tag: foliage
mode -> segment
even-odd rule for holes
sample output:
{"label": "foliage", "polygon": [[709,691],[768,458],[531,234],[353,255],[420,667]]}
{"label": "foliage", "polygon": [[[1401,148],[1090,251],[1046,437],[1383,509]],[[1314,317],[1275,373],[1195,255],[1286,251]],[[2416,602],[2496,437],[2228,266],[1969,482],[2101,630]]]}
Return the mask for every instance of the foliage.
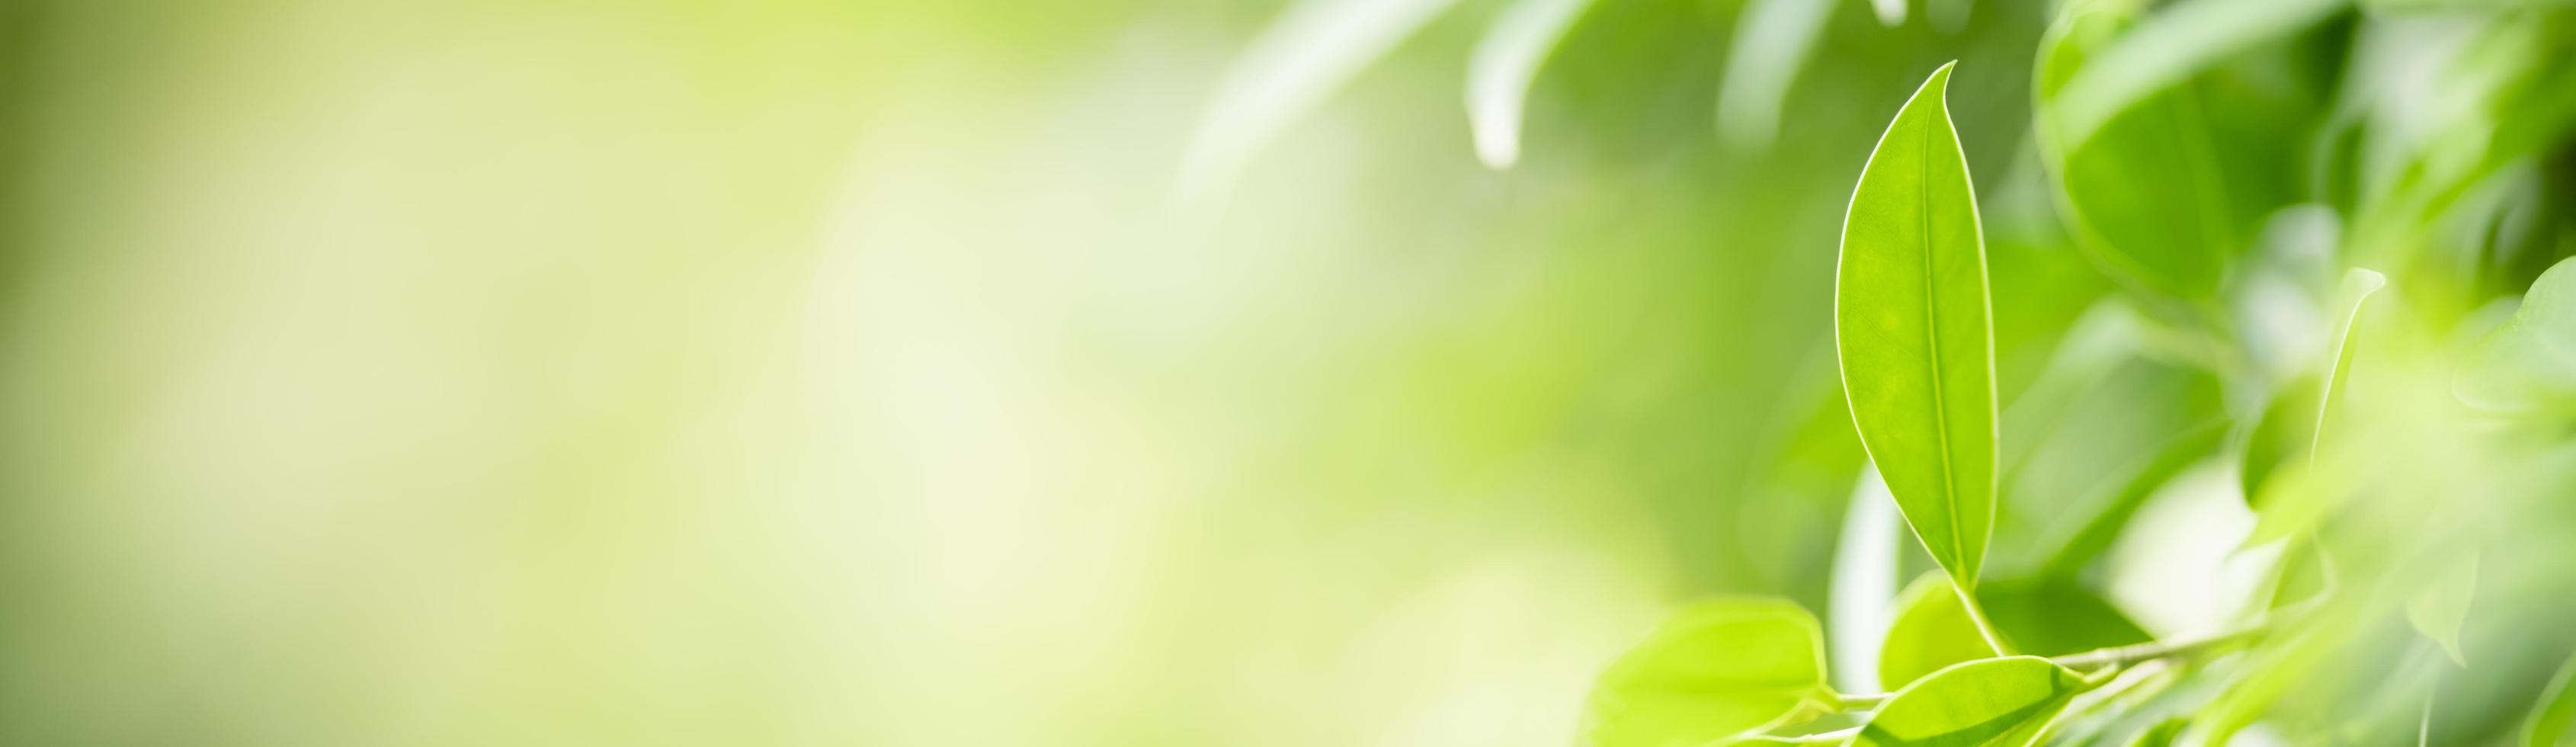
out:
{"label": "foliage", "polygon": [[[1934,568],[1900,592],[1836,589],[1834,614],[1888,620],[1882,639],[1832,647],[1870,653],[1883,695],[1829,689],[1818,625],[1792,602],[1733,599],[1689,605],[1603,675],[1587,711],[1586,742],[1619,747],[1769,742],[1858,745],[2223,743],[2258,723],[2295,743],[2354,740],[2476,741],[2518,729],[2536,746],[2566,730],[2572,663],[2547,684],[2480,648],[2531,646],[2524,623],[2558,609],[2523,588],[2565,588],[2564,560],[2542,549],[2487,546],[2565,530],[2576,462],[2569,393],[2576,390],[2576,211],[2559,185],[2576,166],[2574,8],[2553,2],[2279,2],[2080,0],[2044,10],[1985,3],[1975,13],[2049,13],[2048,31],[2029,46],[2030,111],[2020,129],[1982,136],[1951,116],[1954,63],[1939,65],[1893,113],[1851,190],[1834,274],[1832,340],[1852,432],[1885,486],[1862,485],[1855,506],[1891,499]],[[1585,1],[1524,0],[1504,9],[1476,53],[1468,95],[1479,153],[1490,167],[1511,169],[1522,154],[1522,114],[1543,62],[1597,10]],[[1807,52],[1837,10],[1826,3],[1746,2],[1720,100],[1720,136],[1740,146],[1767,143]],[[1989,267],[1994,228],[2080,251],[2112,289],[2084,295],[2095,311],[2044,339],[2057,353],[2033,378],[2000,370],[1997,348],[2031,346],[2018,330],[2006,339],[1996,300],[2032,293]],[[2133,621],[2127,611],[2167,604],[2119,583],[2154,573],[2160,548],[2210,547],[2258,583],[2241,589],[2203,578],[2153,589],[2199,610],[2196,617]],[[2241,524],[2144,519],[2216,490]],[[1971,163],[2038,164],[2012,173],[1981,189]],[[1920,23],[1958,24],[1968,4],[1934,2]],[[1889,29],[1909,23],[1905,2],[1870,7]],[[1870,568],[1842,567],[1835,584],[1885,584]],[[1886,553],[1845,549],[1838,563],[1889,565]],[[2338,704],[2381,703],[2371,716],[2337,712]],[[1974,150],[2010,143],[2012,159]]]}

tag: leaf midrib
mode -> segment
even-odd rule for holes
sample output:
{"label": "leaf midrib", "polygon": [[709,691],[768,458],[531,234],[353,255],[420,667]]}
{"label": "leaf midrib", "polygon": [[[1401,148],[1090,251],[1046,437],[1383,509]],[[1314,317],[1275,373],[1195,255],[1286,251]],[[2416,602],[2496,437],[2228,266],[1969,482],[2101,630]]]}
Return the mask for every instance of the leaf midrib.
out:
{"label": "leaf midrib", "polygon": [[1921,232],[1922,270],[1925,303],[1926,359],[1943,486],[1946,493],[1944,503],[1953,553],[1957,564],[1950,569],[1964,581],[1965,574],[1958,572],[1965,566],[1967,554],[1961,528],[1960,499],[1952,458],[1949,429],[1944,392],[1936,290],[1934,239],[1931,227],[1932,193],[1930,162],[1934,157],[1933,127],[1927,124],[1921,128],[1922,134],[1918,164],[1918,213]]}

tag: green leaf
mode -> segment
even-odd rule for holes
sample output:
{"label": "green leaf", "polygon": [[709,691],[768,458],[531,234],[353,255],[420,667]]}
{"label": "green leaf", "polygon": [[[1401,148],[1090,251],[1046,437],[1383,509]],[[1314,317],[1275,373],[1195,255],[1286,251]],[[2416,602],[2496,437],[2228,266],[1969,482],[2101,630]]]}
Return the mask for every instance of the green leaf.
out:
{"label": "green leaf", "polygon": [[2027,579],[2010,579],[1983,584],[1976,594],[1986,615],[2016,652],[2042,656],[2056,656],[2148,642],[2154,637],[2097,593],[2068,576]]}
{"label": "green leaf", "polygon": [[1946,667],[1963,662],[1997,657],[1999,653],[1986,642],[1975,620],[1969,616],[1954,585],[1941,573],[1925,573],[1909,585],[1896,599],[1897,615],[1888,630],[1879,653],[1878,674],[1882,686],[1899,687]]}
{"label": "green leaf", "polygon": [[2510,321],[2479,345],[2453,383],[2454,394],[2466,404],[2489,410],[2518,411],[2576,403],[2576,258],[2557,263],[2533,282]]}
{"label": "green leaf", "polygon": [[2246,437],[2240,457],[2239,483],[2243,495],[2250,505],[2259,508],[2258,499],[2264,495],[2264,487],[2278,469],[2294,457],[2304,460],[2312,447],[2319,392],[2314,377],[2300,377],[2281,387],[2271,399]]}
{"label": "green leaf", "polygon": [[2017,746],[2031,743],[2055,715],[2088,686],[2081,675],[2041,657],[2017,656],[1964,663],[1941,670],[1897,692],[1846,745],[1892,747],[1900,745]]}
{"label": "green leaf", "polygon": [[2564,742],[2571,723],[2576,723],[2576,686],[2576,657],[2571,657],[2555,674],[2542,694],[2539,707],[2528,716],[2522,727],[2522,741],[2525,747],[2553,747]]}
{"label": "green leaf", "polygon": [[1515,164],[1520,154],[1520,135],[1527,93],[1541,66],[1592,0],[1520,0],[1502,11],[1470,57],[1466,101],[1475,147],[1480,160],[1490,168],[1505,169]]}
{"label": "green leaf", "polygon": [[[2351,0],[2269,0],[2261,3],[2242,0],[2181,0],[2167,4],[2097,54],[2088,55],[2088,64],[2062,83],[2041,116],[2056,123],[2060,146],[2070,150],[2080,147],[2113,119],[2138,102],[2187,79],[2225,57],[2316,23],[2345,7]],[[2073,7],[2069,12],[2082,13],[2084,7]]]}
{"label": "green leaf", "polygon": [[1695,745],[1752,731],[1787,725],[1833,710],[1840,701],[1827,684],[1822,635],[1815,617],[1786,600],[1730,598],[1695,602],[1674,612],[1642,643],[1605,670],[1588,702],[1583,743],[1597,747],[1669,747]]}
{"label": "green leaf", "polygon": [[2355,349],[2355,330],[2361,308],[2371,295],[2386,285],[2386,277],[2378,272],[2360,268],[2353,268],[2346,271],[2340,288],[2336,331],[2333,336],[2334,353],[2322,377],[2315,414],[2316,419],[2309,442],[2308,460],[2313,463],[2328,434],[2329,420],[2334,411],[2337,395],[2343,388],[2349,376]]}
{"label": "green leaf", "polygon": [[2293,87],[2249,85],[2232,73],[2252,63],[2241,61],[2142,90],[2099,123],[2079,124],[2061,103],[2094,67],[2119,63],[2109,57],[2131,27],[2143,27],[2133,3],[2102,0],[2073,6],[2045,35],[2034,81],[2038,140],[2055,185],[2059,205],[2079,248],[2112,275],[2135,287],[2189,299],[2216,295],[2236,258],[2250,248],[2269,215],[2296,199],[2296,150],[2261,145],[2292,140],[2310,131],[2313,103]]}
{"label": "green leaf", "polygon": [[2406,604],[2406,616],[2415,629],[2441,646],[2446,654],[2459,666],[2468,666],[2458,640],[2475,592],[2478,572],[2478,555],[2470,552],[2464,559],[2453,562],[2428,586],[2418,591]]}
{"label": "green leaf", "polygon": [[1960,586],[1973,589],[1984,557],[1995,508],[1997,422],[1987,280],[1982,235],[1967,167],[1943,100],[1952,65],[1945,65],[1933,73],[1887,128],[1860,177],[1845,221],[1836,286],[1836,338],[1843,381],[1858,433],[1919,540]]}
{"label": "green leaf", "polygon": [[2190,723],[2188,719],[2174,718],[2159,723],[2128,742],[2128,747],[2170,747]]}

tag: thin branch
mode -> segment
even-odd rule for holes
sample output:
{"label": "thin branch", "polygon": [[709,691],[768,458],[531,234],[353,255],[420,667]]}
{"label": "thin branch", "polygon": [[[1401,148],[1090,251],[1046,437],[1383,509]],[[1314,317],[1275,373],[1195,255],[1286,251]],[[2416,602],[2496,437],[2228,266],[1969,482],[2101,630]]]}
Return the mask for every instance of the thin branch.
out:
{"label": "thin branch", "polygon": [[2119,647],[2108,648],[2052,658],[2059,665],[2077,669],[2100,666],[2124,666],[2150,660],[2187,656],[2230,645],[2258,636],[2269,629],[2269,624],[2258,624],[2215,635],[2169,642],[2158,641]]}

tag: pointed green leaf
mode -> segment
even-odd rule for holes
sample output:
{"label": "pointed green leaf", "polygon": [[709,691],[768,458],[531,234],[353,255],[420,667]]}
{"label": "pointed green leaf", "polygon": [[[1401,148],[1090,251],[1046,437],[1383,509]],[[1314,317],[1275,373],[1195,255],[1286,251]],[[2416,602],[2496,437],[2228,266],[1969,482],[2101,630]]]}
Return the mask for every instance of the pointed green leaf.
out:
{"label": "pointed green leaf", "polygon": [[1937,672],[1897,692],[1846,745],[1881,747],[1928,745],[1983,747],[1989,745],[2017,747],[2031,743],[2072,698],[2087,688],[2082,675],[2040,657],[2019,656],[1963,663]]}
{"label": "pointed green leaf", "polygon": [[1732,598],[1696,602],[1674,612],[1645,641],[1605,670],[1587,704],[1583,743],[1597,747],[1673,747],[1697,745],[1759,729],[1787,725],[1832,710],[1839,700],[1827,684],[1822,635],[1815,617],[1788,601]]}
{"label": "pointed green leaf", "polygon": [[2576,723],[2576,686],[2576,657],[2571,657],[2557,672],[2543,692],[2538,708],[2529,715],[2522,727],[2522,743],[2527,747],[2552,747],[2567,742],[2568,728],[2571,723]]}
{"label": "pointed green leaf", "polygon": [[2418,631],[2441,646],[2446,654],[2459,666],[2468,666],[2458,640],[2474,595],[2478,572],[2478,555],[2472,553],[2453,563],[2427,587],[2418,591],[2406,604],[2406,614],[2409,621]]}
{"label": "pointed green leaf", "polygon": [[1887,631],[1878,662],[1879,682],[1884,686],[1901,687],[1935,671],[1962,662],[1991,658],[2000,655],[1984,639],[1974,619],[1969,616],[1954,585],[1941,573],[1926,573],[1910,584],[1896,600],[1897,616]]}
{"label": "pointed green leaf", "polygon": [[1592,0],[1520,0],[1504,10],[1470,56],[1466,103],[1477,155],[1489,168],[1504,169],[1515,164],[1520,154],[1520,136],[1527,93],[1542,64]]}
{"label": "pointed green leaf", "polygon": [[1910,525],[1930,553],[1961,587],[1973,588],[1984,558],[1995,507],[1997,421],[1989,305],[1983,240],[1968,171],[1943,99],[1953,66],[1945,65],[1931,75],[1884,133],[1859,180],[1845,221],[1836,287],[1836,339],[1844,385],[1858,432]]}

